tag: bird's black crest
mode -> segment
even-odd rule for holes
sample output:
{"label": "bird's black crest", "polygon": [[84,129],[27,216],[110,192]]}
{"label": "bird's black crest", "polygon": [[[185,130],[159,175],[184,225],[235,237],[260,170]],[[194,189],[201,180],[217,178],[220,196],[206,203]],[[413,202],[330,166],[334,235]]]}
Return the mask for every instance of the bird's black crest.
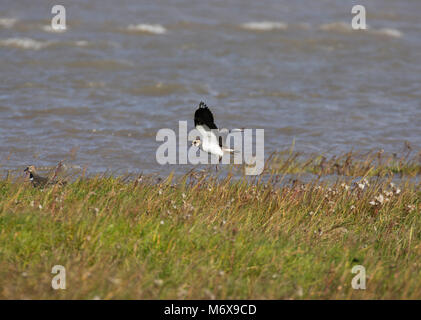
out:
{"label": "bird's black crest", "polygon": [[212,113],[209,109],[204,102],[200,102],[199,107],[195,112],[194,117],[194,124],[195,126],[200,125],[205,125],[210,129],[217,129],[217,127],[214,122],[213,114]]}
{"label": "bird's black crest", "polygon": [[199,108],[207,108],[207,106],[202,100],[199,104]]}

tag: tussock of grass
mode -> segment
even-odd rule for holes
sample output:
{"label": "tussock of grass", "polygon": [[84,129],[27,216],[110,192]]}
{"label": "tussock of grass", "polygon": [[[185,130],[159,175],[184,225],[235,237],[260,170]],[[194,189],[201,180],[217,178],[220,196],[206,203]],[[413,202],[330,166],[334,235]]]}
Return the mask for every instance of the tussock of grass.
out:
{"label": "tussock of grass", "polygon": [[285,151],[272,154],[268,160],[266,171],[273,173],[287,173],[294,174],[309,173],[321,176],[327,175],[364,176],[378,176],[382,177],[395,175],[402,176],[415,177],[421,175],[421,153],[411,157],[411,149],[401,156],[394,154],[386,154],[382,151],[362,153],[355,152],[351,152],[338,156],[333,156],[329,157],[321,155],[310,157],[303,157],[299,152]]}
{"label": "tussock of grass", "polygon": [[[317,178],[307,183],[279,183],[272,179],[250,182],[245,179],[234,180],[231,176],[221,180],[206,173],[191,172],[177,180],[171,175],[160,182],[146,176],[129,182],[121,178],[105,177],[78,179],[63,186],[56,185],[45,189],[34,188],[27,184],[6,179],[0,180],[0,298],[35,299],[45,298],[94,299],[150,299],[154,298],[177,299],[271,299],[330,298],[421,299],[421,212],[419,184],[410,179],[391,185],[391,179],[342,177],[333,182],[321,181]],[[67,289],[54,291],[51,286],[53,265],[64,265],[67,272]],[[368,277],[366,290],[354,290],[351,286],[353,265],[364,265]]]}

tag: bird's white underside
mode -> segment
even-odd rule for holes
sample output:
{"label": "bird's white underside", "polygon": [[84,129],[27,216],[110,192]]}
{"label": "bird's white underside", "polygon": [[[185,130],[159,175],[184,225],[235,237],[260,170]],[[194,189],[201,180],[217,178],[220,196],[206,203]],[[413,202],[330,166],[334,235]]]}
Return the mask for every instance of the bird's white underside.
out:
{"label": "bird's white underside", "polygon": [[202,125],[197,125],[196,128],[200,133],[202,137],[201,138],[201,142],[200,146],[203,151],[219,156],[223,156],[224,153],[222,149],[219,145],[218,138],[215,133],[206,126]]}

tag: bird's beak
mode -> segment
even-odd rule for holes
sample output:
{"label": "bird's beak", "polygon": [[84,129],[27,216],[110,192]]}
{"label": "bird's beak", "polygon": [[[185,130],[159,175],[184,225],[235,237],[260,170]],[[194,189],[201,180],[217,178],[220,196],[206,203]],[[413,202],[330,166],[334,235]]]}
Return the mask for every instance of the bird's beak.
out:
{"label": "bird's beak", "polygon": [[28,172],[29,170],[29,168],[27,166],[24,170],[24,172]]}

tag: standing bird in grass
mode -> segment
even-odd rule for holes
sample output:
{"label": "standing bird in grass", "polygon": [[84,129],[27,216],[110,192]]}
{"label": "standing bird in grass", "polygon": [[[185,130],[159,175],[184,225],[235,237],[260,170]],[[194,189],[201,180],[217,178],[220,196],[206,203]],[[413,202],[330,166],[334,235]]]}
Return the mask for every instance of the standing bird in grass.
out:
{"label": "standing bird in grass", "polygon": [[209,108],[208,108],[204,102],[200,102],[199,107],[195,112],[194,117],[194,124],[196,129],[201,133],[202,139],[195,139],[192,143],[193,146],[200,147],[203,151],[219,156],[219,163],[221,162],[222,158],[225,153],[232,153],[236,152],[232,149],[227,148],[223,146],[223,140],[216,125],[215,126],[213,115]]}
{"label": "standing bird in grass", "polygon": [[29,178],[29,179],[34,187],[38,187],[42,188],[46,186],[56,185],[56,184],[60,185],[64,185],[68,182],[61,180],[57,180],[58,171],[59,172],[63,165],[61,161],[55,169],[53,177],[51,178],[39,176],[36,171],[35,166],[31,165],[27,167],[24,171]]}
{"label": "standing bird in grass", "polygon": [[34,166],[33,165],[29,165],[24,171],[28,176],[29,174],[29,179],[34,187],[43,187],[48,184],[49,180],[48,178],[40,176],[36,173],[36,170]]}

